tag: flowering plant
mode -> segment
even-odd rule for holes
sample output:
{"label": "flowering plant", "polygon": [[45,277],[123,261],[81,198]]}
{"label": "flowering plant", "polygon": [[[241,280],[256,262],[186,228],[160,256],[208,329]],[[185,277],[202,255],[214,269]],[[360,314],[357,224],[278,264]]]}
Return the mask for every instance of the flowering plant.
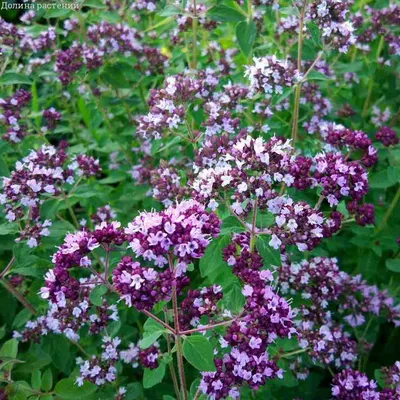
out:
{"label": "flowering plant", "polygon": [[302,400],[379,400],[400,399],[400,355],[396,346],[400,318],[399,277],[400,267],[398,230],[400,189],[399,104],[400,7],[391,1],[281,0],[93,0],[58,5],[36,1],[3,5],[0,20],[0,298],[5,307],[0,307],[0,399],[229,400],[275,399]]}

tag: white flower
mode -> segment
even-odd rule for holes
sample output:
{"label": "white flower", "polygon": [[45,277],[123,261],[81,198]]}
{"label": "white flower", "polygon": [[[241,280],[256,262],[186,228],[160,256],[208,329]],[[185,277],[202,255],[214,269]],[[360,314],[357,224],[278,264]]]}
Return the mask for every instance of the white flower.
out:
{"label": "white flower", "polygon": [[269,246],[273,247],[275,249],[279,249],[279,247],[282,243],[280,239],[274,234],[273,233],[271,240],[269,242]]}
{"label": "white flower", "polygon": [[246,191],[248,187],[246,183],[247,182],[241,182],[243,183],[239,184],[237,188],[239,193],[242,193]]}
{"label": "white flower", "polygon": [[145,281],[144,280],[139,274],[134,274],[136,275],[133,275],[131,279],[132,279],[130,286],[137,290],[141,288],[141,284]]}

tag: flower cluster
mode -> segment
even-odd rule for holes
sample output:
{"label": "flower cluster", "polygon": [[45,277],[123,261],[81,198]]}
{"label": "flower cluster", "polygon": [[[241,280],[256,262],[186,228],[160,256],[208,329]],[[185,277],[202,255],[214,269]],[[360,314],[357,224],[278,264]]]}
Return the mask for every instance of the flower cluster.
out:
{"label": "flower cluster", "polygon": [[140,342],[136,343],[138,344],[130,343],[128,349],[120,352],[120,359],[125,363],[130,364],[133,368],[137,368],[139,366],[139,362],[145,368],[154,369],[158,367],[158,360],[160,355],[159,344],[156,340],[149,348],[143,349],[140,348]]}
{"label": "flower cluster", "polygon": [[185,200],[160,212],[142,212],[131,222],[125,230],[125,232],[130,238],[130,246],[136,256],[140,256],[145,260],[151,261],[160,268],[168,264],[167,254],[174,254],[178,260],[177,271],[177,277],[187,270],[186,269],[189,262],[193,259],[201,258],[209,242],[210,238],[216,237],[219,232],[220,221],[215,214],[206,212],[204,206],[193,200]]}
{"label": "flower cluster", "polygon": [[321,130],[321,135],[324,141],[331,145],[341,149],[344,147],[350,152],[360,150],[364,153],[361,162],[364,166],[369,167],[373,166],[378,161],[377,154],[376,156],[377,150],[372,146],[372,142],[364,132],[358,130],[354,131],[345,128],[344,126],[332,123],[334,124],[329,124]]}
{"label": "flower cluster", "polygon": [[369,379],[367,375],[356,370],[347,369],[334,376],[332,383],[332,395],[334,399],[343,400],[397,400],[400,395],[400,386],[393,385],[394,387],[385,388],[379,392],[377,382]]}
{"label": "flower cluster", "polygon": [[287,245],[296,245],[299,251],[305,251],[313,249],[317,245],[318,245],[323,237],[330,237],[334,233],[339,230],[341,224],[341,220],[334,217],[327,220],[325,220],[322,213],[313,209],[306,202],[294,202],[291,198],[281,196],[268,201],[268,211],[275,215],[275,224],[271,229],[271,238],[269,245],[274,248],[283,251]]}
{"label": "flower cluster", "polygon": [[395,30],[399,23],[400,7],[396,4],[391,4],[386,7],[380,8],[372,8],[368,6],[366,8],[366,14],[370,17],[364,19],[362,15],[358,14],[355,18],[357,20],[357,24],[361,31],[358,37],[359,47],[363,50],[369,51],[370,49],[369,43],[378,37],[382,37],[387,44],[388,44],[389,54],[398,55],[400,54],[399,40]]}
{"label": "flower cluster", "polygon": [[[306,349],[313,363],[318,363],[326,365],[332,365],[338,368],[351,367],[357,359],[358,353],[357,343],[352,339],[350,334],[342,329],[341,327],[332,323],[329,325],[319,325],[311,321],[302,321],[298,327],[298,338],[300,347]],[[301,312],[305,311],[302,308]]]}
{"label": "flower cluster", "polygon": [[384,378],[385,385],[396,388],[398,386],[400,390],[400,363],[398,360],[395,364],[390,367],[385,367],[381,368],[381,372]]}
{"label": "flower cluster", "polygon": [[156,2],[153,0],[134,0],[131,5],[130,8],[133,10],[145,10],[151,12],[155,11],[156,9]]}
{"label": "flower cluster", "polygon": [[[249,285],[245,285],[243,292],[246,297],[243,316],[239,320],[232,323],[224,336],[220,338],[220,346],[223,353],[222,358],[215,359],[216,372],[202,373],[202,380],[199,386],[202,392],[211,398],[220,399],[230,396],[235,399],[239,397],[238,387],[247,383],[250,388],[256,389],[265,384],[267,380],[275,378],[283,378],[283,372],[273,360],[269,359],[266,349],[268,345],[278,338],[289,337],[295,333],[292,322],[294,314],[288,303],[282,298],[273,292],[269,285],[262,288],[254,288]],[[230,345],[228,353],[223,351]]]}
{"label": "flower cluster", "polygon": [[292,87],[299,81],[301,77],[293,63],[288,60],[284,61],[279,60],[274,56],[269,57],[259,58],[254,58],[254,65],[247,66],[245,72],[245,77],[248,77],[250,84],[250,91],[253,95],[258,92],[263,93],[268,97],[270,97],[274,94],[282,94],[285,87]]}
{"label": "flower cluster", "polygon": [[308,19],[315,23],[322,32],[322,37],[333,47],[337,49],[342,53],[346,53],[348,50],[350,45],[355,44],[356,40],[354,33],[354,28],[351,22],[346,19],[348,11],[348,4],[339,0],[317,0],[308,7],[307,18]]}
{"label": "flower cluster", "polygon": [[2,138],[13,143],[17,143],[21,141],[27,134],[25,126],[19,122],[21,118],[21,113],[23,109],[29,102],[31,98],[31,94],[23,89],[19,89],[11,96],[5,99],[0,99],[0,106],[3,110],[2,114],[0,114],[0,120],[2,120],[7,130],[6,131]]}
{"label": "flower cluster", "polygon": [[372,108],[372,113],[371,122],[377,127],[385,126],[383,125],[389,120],[391,116],[391,112],[389,107],[384,108],[386,109],[381,109],[377,106],[375,104]]}
{"label": "flower cluster", "polygon": [[377,383],[373,380],[369,380],[365,374],[349,369],[347,369],[334,376],[332,383],[332,395],[335,399],[342,400],[380,400],[379,394],[377,391]]}
{"label": "flower cluster", "polygon": [[212,69],[207,69],[199,72],[196,77],[190,77],[182,74],[174,76],[167,77],[164,83],[164,87],[159,90],[152,90],[149,97],[148,102],[150,110],[148,114],[138,118],[138,122],[137,133],[145,138],[149,137],[158,139],[163,135],[164,131],[174,129],[184,125],[185,117],[186,113],[184,105],[198,99],[204,101],[210,98],[213,90],[218,83],[215,73]]}
{"label": "flower cluster", "polygon": [[[232,238],[231,242],[227,247],[223,249],[223,257],[225,262],[232,267],[232,272],[236,275],[243,281],[256,287],[260,281],[265,285],[264,281],[260,275],[259,271],[263,265],[262,259],[258,252],[250,249],[250,233],[243,233],[239,234],[235,233]],[[264,275],[268,273],[268,270],[261,273]]]}
{"label": "flower cluster", "polygon": [[18,55],[22,53],[35,53],[43,50],[47,50],[53,48],[56,40],[56,32],[55,28],[51,26],[35,37],[32,34],[28,33],[28,29],[24,28],[19,28],[13,24],[5,21],[3,18],[0,18],[0,43],[5,46],[11,48]]}
{"label": "flower cluster", "polygon": [[61,119],[61,113],[57,111],[56,111],[54,107],[45,110],[43,110],[42,115],[45,121],[46,122],[44,127],[42,127],[42,131],[53,130],[54,130],[57,124]]}
{"label": "flower cluster", "polygon": [[52,260],[54,267],[45,277],[45,286],[41,288],[41,296],[46,299],[49,298],[53,301],[57,301],[57,297],[62,293],[65,298],[72,299],[76,299],[78,294],[77,288],[79,285],[78,281],[69,274],[69,269],[75,267],[91,267],[91,261],[88,256],[91,251],[101,246],[108,250],[112,250],[112,246],[120,246],[126,241],[126,237],[121,228],[119,223],[114,221],[108,224],[104,222],[92,231],[79,231],[75,233],[67,234],[62,245],[59,247],[57,252],[53,255]]}
{"label": "flower cluster", "polygon": [[322,195],[325,196],[328,202],[332,206],[336,206],[342,198],[349,197],[353,201],[360,201],[364,195],[368,192],[369,187],[367,173],[363,167],[358,162],[352,161],[346,161],[344,157],[339,153],[328,152],[316,155],[314,159],[316,170],[314,174],[314,178],[317,185],[322,187]]}
{"label": "flower cluster", "polygon": [[379,141],[386,147],[397,145],[399,142],[399,138],[394,130],[389,127],[384,126],[380,128],[380,130],[376,133],[375,138]]}
{"label": "flower cluster", "polygon": [[173,284],[173,280],[172,272],[168,269],[162,272],[158,272],[152,268],[142,268],[138,262],[133,262],[131,257],[124,256],[113,271],[113,285],[120,295],[128,307],[134,306],[137,310],[151,310],[156,303],[162,300],[169,300],[171,295],[171,291]]}
{"label": "flower cluster", "polygon": [[386,291],[381,291],[375,286],[368,285],[360,276],[352,277],[340,270],[336,259],[318,257],[308,261],[304,260],[299,263],[290,263],[285,260],[279,272],[279,280],[282,293],[300,297],[309,303],[301,305],[301,319],[298,326],[300,346],[304,348],[310,347],[310,353],[315,361],[333,365],[337,367],[346,366],[350,367],[357,357],[357,345],[344,325],[338,325],[336,321],[340,318],[353,329],[366,323],[369,314],[383,316],[397,326],[400,322],[400,306],[395,306],[393,300]]}
{"label": "flower cluster", "polygon": [[214,285],[211,287],[205,287],[199,290],[188,290],[180,306],[179,323],[180,328],[184,330],[199,326],[201,317],[206,316],[210,318],[217,314],[218,309],[217,302],[222,299],[222,288],[218,285]]}
{"label": "flower cluster", "polygon": [[312,160],[302,156],[296,157],[289,141],[281,138],[273,137],[267,141],[260,137],[255,139],[248,135],[236,141],[225,151],[219,148],[213,158],[203,150],[201,162],[211,165],[200,170],[200,166],[195,165],[196,176],[192,184],[199,200],[203,202],[207,201],[210,208],[218,208],[218,200],[221,191],[234,190],[230,197],[232,201],[232,209],[237,215],[246,214],[252,208],[253,204],[252,196],[257,198],[258,205],[265,208],[268,201],[278,196],[273,185],[280,185],[293,186],[299,189],[303,190],[311,186],[312,181],[309,172]]}
{"label": "flower cluster", "polygon": [[152,187],[152,194],[154,198],[162,202],[166,208],[173,204],[173,200],[179,201],[186,197],[189,197],[190,193],[190,188],[181,184],[182,177],[179,173],[179,170],[176,165],[169,165],[165,163],[160,163],[161,165],[157,168],[151,171],[150,183]]}
{"label": "flower cluster", "polygon": [[177,19],[178,29],[181,33],[191,29],[193,21],[192,15],[198,19],[198,26],[206,30],[213,30],[217,26],[217,22],[212,20],[207,19],[205,16],[207,9],[204,4],[196,4],[195,8],[192,3],[188,3],[185,8],[185,15],[179,15]]}
{"label": "flower cluster", "polygon": [[323,96],[317,84],[309,82],[305,82],[301,88],[301,93],[300,104],[308,104],[312,105],[313,114],[313,118],[318,117],[323,117],[327,115],[331,110],[332,106],[328,98],[324,97]]}
{"label": "flower cluster", "polygon": [[[46,315],[40,317],[33,321],[29,321],[21,333],[15,332],[14,337],[20,339],[23,343],[30,340],[39,341],[40,337],[49,333],[62,334],[71,340],[78,341],[80,337],[79,332],[82,327],[87,326],[90,334],[98,334],[112,321],[118,321],[118,313],[115,305],[108,305],[106,300],[103,298],[101,306],[92,306],[89,299],[90,293],[95,287],[96,280],[93,276],[89,279],[81,278],[76,286],[78,296],[75,298],[66,298],[63,291],[58,292],[55,299],[49,299],[49,308]],[[46,275],[46,279],[51,280],[55,279],[54,273],[51,269]]]}
{"label": "flower cluster", "polygon": [[[46,196],[57,196],[65,183],[70,184],[74,183],[74,170],[77,176],[87,177],[95,175],[100,169],[98,161],[86,155],[78,155],[76,161],[68,164],[68,157],[66,151],[67,143],[61,142],[58,148],[44,145],[37,151],[32,150],[30,154],[17,163],[10,177],[3,177],[3,192],[0,196],[0,203],[4,205],[7,221],[12,222],[19,220],[24,223],[18,240],[27,240],[28,246],[33,247],[37,246],[41,236],[49,236],[48,228],[51,224],[50,220],[40,221],[40,206]],[[27,215],[26,221],[21,221]]]}
{"label": "flower cluster", "polygon": [[[134,54],[138,58],[136,68],[142,71],[147,75],[154,73],[162,73],[168,64],[168,60],[166,56],[160,53],[158,49],[140,43],[142,36],[138,31],[123,24],[111,24],[104,21],[96,25],[91,25],[87,32],[87,37],[99,47],[95,48],[102,54],[107,54],[118,53],[122,54],[126,57]],[[146,69],[142,68],[146,64]]]}
{"label": "flower cluster", "polygon": [[139,359],[141,363],[141,365],[145,368],[152,369],[156,369],[158,366],[158,360],[160,355],[159,346],[158,342],[155,342],[154,344],[146,349],[144,349],[140,350],[139,355]]}
{"label": "flower cluster", "polygon": [[77,363],[80,367],[79,371],[79,375],[76,380],[76,384],[79,386],[83,385],[85,381],[94,383],[99,386],[115,381],[117,370],[115,365],[119,358],[119,354],[118,347],[121,341],[118,337],[112,339],[107,336],[103,338],[102,352],[100,357],[93,356],[90,360],[77,359]]}
{"label": "flower cluster", "polygon": [[90,216],[91,220],[94,225],[97,225],[103,223],[101,222],[105,222],[109,223],[116,218],[116,214],[112,209],[110,205],[106,205],[98,208],[95,213]]}

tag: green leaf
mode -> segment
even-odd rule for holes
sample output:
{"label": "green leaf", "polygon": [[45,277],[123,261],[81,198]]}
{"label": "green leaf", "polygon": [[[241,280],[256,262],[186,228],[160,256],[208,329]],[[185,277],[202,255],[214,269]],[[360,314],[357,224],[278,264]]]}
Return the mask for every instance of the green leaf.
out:
{"label": "green leaf", "polygon": [[290,96],[295,89],[295,86],[291,87],[286,87],[282,88],[282,94],[281,94],[278,96],[274,96],[274,104],[279,104],[284,100]]}
{"label": "green leaf", "polygon": [[400,272],[400,259],[396,258],[397,259],[390,259],[386,260],[386,268],[390,270],[390,271],[397,272],[397,273]]}
{"label": "green leaf", "polygon": [[124,76],[123,70],[116,65],[112,66],[109,66],[105,68],[102,74],[102,78],[105,82],[113,87],[113,88],[118,89],[130,88],[130,84],[127,80],[125,74]]}
{"label": "green leaf", "polygon": [[219,5],[217,6],[212,8],[207,12],[207,16],[211,19],[215,21],[222,22],[239,22],[245,20],[246,16],[233,8],[223,5]]}
{"label": "green leaf", "polygon": [[341,74],[347,72],[358,72],[362,70],[364,66],[364,64],[360,61],[356,61],[358,62],[348,63],[336,63],[334,68],[337,73]]}
{"label": "green leaf", "polygon": [[79,387],[75,383],[73,379],[69,378],[66,378],[59,381],[56,385],[54,390],[57,395],[64,399],[80,399],[90,395],[94,393],[98,389],[95,385],[89,382],[85,381],[83,385]]}
{"label": "green leaf", "polygon": [[17,225],[9,223],[3,223],[5,224],[0,224],[0,237],[1,235],[5,235],[12,234],[18,232],[18,230]]}
{"label": "green leaf", "polygon": [[92,128],[91,127],[91,118],[90,113],[87,107],[83,98],[81,97],[80,96],[77,102],[78,109],[82,118],[83,121],[88,129]]}
{"label": "green leaf", "polygon": [[98,181],[98,183],[103,184],[111,184],[124,181],[125,180],[127,180],[128,176],[125,172],[121,171],[112,171],[107,177]]}
{"label": "green leaf", "polygon": [[67,373],[72,363],[72,359],[73,355],[70,350],[70,344],[67,339],[63,336],[59,335],[49,335],[43,339],[42,349],[52,358],[52,362],[55,367],[62,372]]}
{"label": "green leaf", "polygon": [[49,368],[43,373],[42,378],[41,389],[46,392],[50,391],[53,385],[53,379],[52,372],[50,368]]}
{"label": "green leaf", "polygon": [[127,400],[144,399],[143,391],[143,387],[141,382],[133,382],[126,385],[126,390],[125,399]]}
{"label": "green leaf", "polygon": [[[3,344],[0,350],[0,360],[3,357],[14,359],[17,357],[18,351],[18,341],[15,339],[10,339]],[[13,366],[13,364],[9,365],[8,365],[4,368],[9,372],[10,372]]]}
{"label": "green leaf", "polygon": [[71,197],[71,198],[74,197],[81,199],[85,199],[95,197],[99,195],[100,194],[99,191],[94,188],[89,186],[90,185],[80,185],[75,191]]}
{"label": "green leaf", "polygon": [[13,324],[13,328],[20,328],[25,325],[28,320],[31,319],[32,315],[33,315],[29,310],[24,308],[24,309],[21,310],[14,319]]}
{"label": "green leaf", "polygon": [[158,15],[166,17],[182,14],[181,10],[178,7],[174,6],[171,5],[166,7],[158,13]]}
{"label": "green leaf", "polygon": [[398,182],[397,178],[395,174],[391,173],[389,173],[389,169],[385,169],[385,170],[380,171],[370,176],[369,180],[369,184],[371,188],[382,189],[384,189],[392,186]]}
{"label": "green leaf", "polygon": [[249,56],[252,50],[253,44],[256,37],[256,27],[254,21],[242,21],[237,24],[236,29],[236,35],[240,48],[244,55]]}
{"label": "green leaf", "polygon": [[230,242],[230,235],[224,235],[226,236],[221,236],[212,242],[207,248],[204,254],[199,263],[201,276],[205,277],[212,273],[214,273],[220,269],[227,268],[226,264],[222,258],[222,251]]}
{"label": "green leaf", "polygon": [[158,153],[162,152],[171,147],[181,142],[182,141],[181,137],[177,136],[173,138],[167,143],[167,144],[161,147],[158,147],[156,148],[154,153],[153,154],[153,149],[152,147],[151,154],[152,155],[154,155]]}
{"label": "green leaf", "polygon": [[162,363],[158,368],[152,370],[147,368],[144,369],[143,380],[143,386],[146,390],[156,385],[162,381],[164,377],[166,369],[166,364]]}
{"label": "green leaf", "polygon": [[97,306],[102,306],[103,304],[102,296],[107,293],[107,287],[104,285],[98,285],[92,290],[89,296],[91,303]]}
{"label": "green leaf", "polygon": [[0,340],[3,339],[4,335],[5,337],[6,329],[6,325],[3,325],[0,329]]}
{"label": "green leaf", "polygon": [[146,335],[145,333],[140,343],[140,348],[145,349],[149,348],[164,332],[166,330],[161,330],[163,331],[159,331],[152,333]]}
{"label": "green leaf", "polygon": [[306,78],[306,80],[319,80],[326,81],[331,79],[331,78],[320,72],[315,70],[312,70],[308,75]]}
{"label": "green leaf", "polygon": [[194,335],[186,338],[183,343],[183,354],[187,361],[197,369],[200,371],[215,371],[216,369],[213,361],[214,357],[212,344],[202,335]]}
{"label": "green leaf", "polygon": [[227,309],[233,312],[233,313],[237,313],[242,309],[245,302],[245,298],[242,293],[242,288],[238,280],[232,284],[232,286],[226,292],[226,293],[223,298],[223,302]]}
{"label": "green leaf", "polygon": [[233,216],[228,216],[222,220],[221,229],[221,234],[224,235],[230,233],[237,232],[243,232],[245,229],[238,219]]}
{"label": "green leaf", "polygon": [[40,208],[40,212],[41,218],[46,219],[50,219],[54,218],[57,212],[60,207],[62,202],[58,199],[51,199],[44,201],[44,202]]}
{"label": "green leaf", "polygon": [[256,248],[265,263],[263,264],[269,268],[272,264],[272,266],[280,266],[280,255],[279,251],[274,249],[268,244],[269,240],[269,236],[268,238],[264,236],[258,236],[256,240]]}
{"label": "green leaf", "polygon": [[321,46],[322,42],[321,43],[320,33],[321,31],[315,23],[311,22],[310,22],[308,23],[307,24],[307,28],[310,34],[312,42],[317,46]]}
{"label": "green leaf", "polygon": [[33,389],[37,391],[40,390],[41,384],[41,374],[40,370],[36,370],[38,369],[32,371],[31,381],[31,385]]}
{"label": "green leaf", "polygon": [[96,9],[106,9],[107,7],[102,1],[98,0],[86,0],[84,4],[86,8],[87,7],[88,7]]}
{"label": "green leaf", "polygon": [[16,381],[9,385],[8,389],[12,392],[12,396],[10,396],[10,400],[17,400],[26,399],[28,395],[32,395],[32,390],[30,386],[27,382],[23,381]]}
{"label": "green leaf", "polygon": [[144,325],[144,329],[143,338],[140,343],[140,348],[145,349],[151,346],[166,330],[163,326],[151,318],[148,318]]}
{"label": "green leaf", "polygon": [[375,379],[379,385],[379,386],[383,388],[386,387],[385,379],[385,375],[380,369],[376,369],[374,372],[374,375]]}
{"label": "green leaf", "polygon": [[5,85],[24,84],[30,85],[32,84],[32,80],[25,75],[13,72],[6,72],[1,76],[0,81],[0,85]]}
{"label": "green leaf", "polygon": [[[46,10],[44,17],[44,18],[48,19],[53,18],[65,17],[71,14],[71,10],[65,9],[53,9],[49,10]],[[85,5],[86,6],[87,6],[86,2]]]}

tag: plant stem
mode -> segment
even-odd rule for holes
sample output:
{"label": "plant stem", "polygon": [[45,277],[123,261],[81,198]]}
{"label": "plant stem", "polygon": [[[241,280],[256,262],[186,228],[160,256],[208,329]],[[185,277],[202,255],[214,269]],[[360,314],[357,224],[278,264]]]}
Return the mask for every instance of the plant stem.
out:
{"label": "plant stem", "polygon": [[13,256],[10,260],[6,267],[5,268],[0,274],[0,279],[3,279],[7,273],[10,268],[11,268],[13,264],[16,260],[15,256]]}
{"label": "plant stem", "polygon": [[[176,286],[176,281],[172,286],[172,299],[173,309],[174,327],[176,332],[175,339],[177,356],[177,360],[179,376],[181,387],[182,400],[187,400],[187,394],[184,369],[182,345],[180,333],[179,320]],[[170,271],[171,271],[175,278],[175,271],[172,256],[170,253],[168,257]]]}
{"label": "plant stem", "polygon": [[172,327],[167,324],[150,312],[146,310],[142,310],[143,314],[144,314],[150,318],[151,318],[157,322],[172,333],[172,334],[176,335],[178,333]]}
{"label": "plant stem", "polygon": [[176,341],[177,359],[179,375],[181,386],[182,398],[183,400],[187,400],[187,393],[186,386],[184,369],[183,358],[182,353],[183,353],[182,349],[182,345],[181,338],[178,334],[176,337]]}
{"label": "plant stem", "polygon": [[197,400],[199,398],[200,394],[200,385],[197,389],[197,390],[194,397],[193,396],[193,400]]}
{"label": "plant stem", "polygon": [[[293,116],[292,129],[292,141],[293,141],[292,145],[294,146],[297,138],[298,125],[299,113],[300,100],[301,88],[301,80],[296,87],[295,95]],[[299,18],[298,46],[297,65],[298,74],[302,73],[301,72],[302,48],[303,42],[303,32],[305,11],[306,11],[307,0],[304,1]]]}
{"label": "plant stem", "polygon": [[77,218],[70,204],[69,203],[67,195],[63,192],[64,201],[65,201],[70,214],[76,229],[80,228],[79,227],[79,223]]}
{"label": "plant stem", "polygon": [[178,334],[183,335],[184,335],[201,332],[212,329],[216,328],[216,327],[228,325],[237,319],[232,319],[232,320],[220,322],[220,323],[213,324],[202,326],[202,327],[184,331],[182,331]]}
{"label": "plant stem", "polygon": [[0,282],[6,290],[10,293],[27,309],[34,315],[37,315],[37,311],[34,308],[24,297],[21,293],[17,290],[7,281],[3,279],[4,280],[0,280]]}
{"label": "plant stem", "polygon": [[303,349],[299,349],[291,352],[285,353],[284,352],[281,356],[280,354],[280,358],[285,358],[295,355],[303,353],[307,351],[309,349],[307,348],[301,348]]}
{"label": "plant stem", "polygon": [[322,203],[325,198],[325,196],[321,195],[320,196],[314,208],[314,210],[319,210],[320,207]]}
{"label": "plant stem", "polygon": [[109,261],[109,257],[110,251],[109,249],[106,249],[105,266],[105,271],[104,269],[105,273],[104,271],[105,280],[107,280],[108,276]]}
{"label": "plant stem", "polygon": [[[369,82],[368,90],[366,99],[363,108],[362,113],[362,117],[364,117],[367,115],[368,111],[369,104],[371,97],[373,89],[375,76],[375,72]],[[381,52],[383,48],[384,42],[384,36],[381,36],[376,55],[376,63],[378,63]]]}
{"label": "plant stem", "polygon": [[70,343],[76,346],[82,353],[83,354],[88,358],[90,358],[90,354],[85,351],[79,343],[70,339],[68,339]]}
{"label": "plant stem", "polygon": [[197,27],[198,23],[197,14],[197,7],[196,0],[193,0],[193,6],[192,27],[193,34],[192,49],[192,64],[191,68],[194,70],[198,69],[197,68]]}
{"label": "plant stem", "polygon": [[375,233],[376,234],[378,233],[385,227],[388,220],[397,204],[397,203],[400,198],[400,185],[392,201],[383,218],[380,224],[376,230]]}
{"label": "plant stem", "polygon": [[255,245],[256,236],[255,234],[256,226],[257,208],[257,198],[255,199],[253,213],[251,230],[250,241],[250,247],[249,249],[251,254],[253,252]]}
{"label": "plant stem", "polygon": [[[173,360],[168,364],[173,383],[175,393],[177,400],[180,400],[181,396],[180,397],[180,392],[176,374],[174,365]],[[169,335],[167,333],[166,337],[167,347],[168,354],[171,355],[171,340]],[[165,319],[165,323],[168,324],[167,313],[166,309],[164,311]]]}
{"label": "plant stem", "polygon": [[309,73],[312,71],[316,64],[322,56],[323,52],[321,51],[320,51],[315,59],[309,68],[304,75],[301,80],[301,83],[303,83],[306,79]]}

